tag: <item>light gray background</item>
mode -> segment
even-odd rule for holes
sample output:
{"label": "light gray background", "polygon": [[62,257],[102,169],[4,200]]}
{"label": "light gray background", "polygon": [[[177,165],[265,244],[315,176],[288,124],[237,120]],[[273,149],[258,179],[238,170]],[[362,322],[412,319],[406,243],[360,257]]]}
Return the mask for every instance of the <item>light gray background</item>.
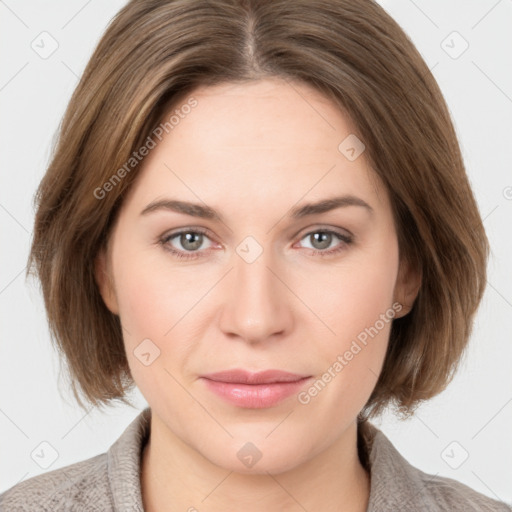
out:
{"label": "light gray background", "polygon": [[[512,260],[511,230],[512,210],[512,82],[511,61],[512,35],[512,0],[458,1],[380,0],[383,5],[411,37],[435,75],[448,102],[459,137],[467,167],[492,248],[487,289],[477,317],[469,350],[458,374],[446,391],[420,408],[413,419],[401,423],[390,413],[375,421],[409,462],[429,473],[454,478],[487,495],[512,503],[512,379],[511,375],[512,281],[509,265]],[[25,282],[24,273],[33,223],[32,197],[48,163],[53,137],[77,80],[111,17],[124,5],[124,1],[77,0],[36,2],[0,1],[0,38],[3,50],[0,72],[1,131],[0,136],[1,163],[0,212],[2,263],[0,270],[1,337],[0,382],[0,492],[31,476],[82,460],[106,451],[147,402],[137,389],[133,395],[139,410],[116,406],[103,415],[95,409],[86,414],[76,406],[59,376],[59,361],[50,343],[42,299],[33,280]],[[46,440],[59,455],[47,470],[37,464],[30,454]],[[59,43],[55,52],[43,60],[30,45],[51,48],[50,36],[39,36],[45,30]]]}

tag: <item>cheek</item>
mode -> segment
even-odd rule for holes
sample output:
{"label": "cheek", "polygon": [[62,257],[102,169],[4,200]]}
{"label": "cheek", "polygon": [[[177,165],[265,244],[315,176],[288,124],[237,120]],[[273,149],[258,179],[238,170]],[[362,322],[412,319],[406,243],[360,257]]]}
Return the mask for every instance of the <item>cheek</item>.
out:
{"label": "cheek", "polygon": [[376,243],[374,247],[356,252],[338,267],[333,267],[329,272],[317,279],[308,281],[306,286],[310,289],[304,290],[305,295],[311,299],[311,306],[332,330],[331,336],[339,340],[338,344],[342,346],[355,337],[366,328],[372,326],[393,304],[394,289],[398,270],[398,246],[392,237],[391,241]]}
{"label": "cheek", "polygon": [[[146,338],[153,339],[159,345],[167,333],[184,313],[182,304],[183,298],[180,291],[183,285],[178,274],[169,279],[169,269],[164,257],[155,258],[159,251],[153,247],[145,249],[135,249],[127,250],[129,243],[119,243],[114,265],[117,296],[121,320],[123,324],[126,343],[132,345],[136,345]],[[135,242],[131,247],[136,247]]]}
{"label": "cheek", "polygon": [[[208,300],[206,296],[214,281],[210,276],[201,276],[187,268],[180,272],[175,262],[170,262],[163,250],[153,247],[125,250],[130,245],[119,243],[115,276],[120,316],[123,326],[123,337],[128,360],[132,375],[142,392],[151,393],[174,384],[168,372],[180,371],[187,363],[196,346],[195,340],[200,340],[202,330],[205,324],[202,313]],[[151,361],[157,355],[147,367],[141,359],[142,355],[149,352]],[[136,247],[135,242],[130,247]]]}
{"label": "cheek", "polygon": [[120,313],[124,324],[128,330],[147,337],[158,335],[159,338],[172,326],[165,323],[171,321],[172,299],[173,295],[162,281],[157,280],[150,269],[142,270],[136,269],[123,279],[118,287],[118,296]]}
{"label": "cheek", "polygon": [[181,319],[186,313],[183,296],[180,292],[183,283],[179,284],[179,278],[170,280],[163,266],[142,253],[138,256],[132,252],[129,258],[125,258],[118,263],[116,279],[119,310],[123,328],[124,343],[131,374],[139,389],[149,402],[154,404],[155,398],[160,396],[163,388],[180,396],[180,390],[168,372],[174,373],[173,364],[179,366],[187,357],[187,345],[172,342],[173,338],[180,338]]}
{"label": "cheek", "polygon": [[308,294],[316,299],[310,305],[330,329],[326,334],[318,338],[316,348],[324,362],[324,373],[320,377],[320,387],[326,382],[332,400],[337,402],[339,396],[343,396],[345,406],[355,413],[363,406],[374,387],[381,369],[386,353],[392,322],[397,312],[393,307],[393,292],[398,269],[398,247],[395,243],[379,244],[379,248],[363,253],[346,262],[346,266],[329,273],[328,279],[322,279],[323,293]]}

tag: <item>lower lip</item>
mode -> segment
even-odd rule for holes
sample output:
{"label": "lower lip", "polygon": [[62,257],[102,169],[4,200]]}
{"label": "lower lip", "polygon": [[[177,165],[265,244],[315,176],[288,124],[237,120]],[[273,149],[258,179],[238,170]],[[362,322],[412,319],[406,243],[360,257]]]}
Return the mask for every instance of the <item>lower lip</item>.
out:
{"label": "lower lip", "polygon": [[311,377],[307,377],[297,381],[266,384],[247,384],[220,382],[204,378],[202,379],[210,390],[229,402],[239,407],[257,409],[270,407],[278,403],[288,397],[298,392]]}

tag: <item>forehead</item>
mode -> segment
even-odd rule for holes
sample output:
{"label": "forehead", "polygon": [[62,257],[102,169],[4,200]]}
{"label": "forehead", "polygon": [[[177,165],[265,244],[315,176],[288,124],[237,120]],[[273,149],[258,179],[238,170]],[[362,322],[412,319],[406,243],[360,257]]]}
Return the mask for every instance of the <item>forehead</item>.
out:
{"label": "forehead", "polygon": [[[362,195],[379,201],[379,182],[376,175],[368,166],[364,151],[356,160],[350,161],[339,149],[340,143],[355,134],[356,128],[351,119],[333,102],[309,85],[277,79],[246,83],[230,83],[198,88],[175,103],[163,117],[163,123],[174,113],[181,113],[179,121],[156,145],[144,159],[138,170],[139,174],[130,195],[135,197],[139,205],[167,192],[173,196],[180,195],[189,200],[200,199],[209,204],[225,200],[237,201],[246,208],[286,202],[292,205],[304,197],[311,200],[335,193]],[[179,110],[191,97],[195,100],[195,108]]]}
{"label": "forehead", "polygon": [[[272,150],[296,150],[300,148],[321,151],[333,149],[333,143],[338,137],[355,132],[355,128],[349,118],[341,112],[340,107],[308,84],[276,78],[246,83],[227,83],[214,86],[201,86],[191,94],[197,101],[197,105],[190,114],[183,119],[175,134],[175,139],[190,141],[193,135],[197,142],[207,144],[210,149],[214,150],[216,141],[222,142],[222,148],[230,147],[244,148],[249,152],[257,148]],[[192,122],[184,122],[190,117]]]}

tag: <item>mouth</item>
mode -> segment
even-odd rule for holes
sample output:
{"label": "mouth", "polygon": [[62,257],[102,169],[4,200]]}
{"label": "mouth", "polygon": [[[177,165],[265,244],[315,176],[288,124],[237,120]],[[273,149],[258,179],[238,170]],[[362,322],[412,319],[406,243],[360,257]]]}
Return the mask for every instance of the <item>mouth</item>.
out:
{"label": "mouth", "polygon": [[236,369],[201,376],[208,390],[230,403],[238,407],[260,409],[274,406],[286,398],[298,392],[312,377],[311,375],[302,375],[279,370],[269,370],[254,373],[246,370]]}
{"label": "mouth", "polygon": [[282,370],[276,370],[274,369],[256,372],[252,372],[248,370],[240,369],[235,369],[231,370],[227,370],[204,375],[202,377],[213,381],[230,383],[247,384],[268,384],[288,382],[295,382],[305,378],[310,377],[310,375],[303,375],[289,372]]}

